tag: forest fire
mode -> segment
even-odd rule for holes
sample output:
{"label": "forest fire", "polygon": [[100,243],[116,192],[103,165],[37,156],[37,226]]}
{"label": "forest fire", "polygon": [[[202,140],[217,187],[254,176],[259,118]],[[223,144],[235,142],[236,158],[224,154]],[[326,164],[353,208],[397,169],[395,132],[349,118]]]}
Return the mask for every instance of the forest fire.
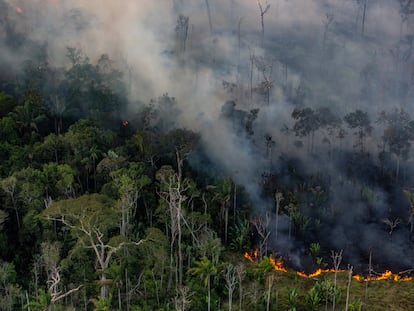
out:
{"label": "forest fire", "polygon": [[318,276],[322,274],[323,273],[330,273],[341,272],[345,272],[345,270],[339,270],[335,271],[335,269],[320,269],[320,268],[315,271],[315,272],[309,274],[305,274],[307,273],[297,271],[296,274],[301,277],[308,278],[313,278]]}
{"label": "forest fire", "polygon": [[[271,256],[269,256],[269,262],[272,266],[275,271],[278,271],[287,272],[287,269],[283,267],[283,263],[281,261],[277,261]],[[249,254],[248,252],[245,252],[244,257],[249,260],[249,261],[254,263],[258,262],[258,249],[255,250]]]}
{"label": "forest fire", "polygon": [[23,14],[23,11],[21,7],[20,6],[16,6],[15,11],[17,12],[15,13],[22,14]]}
{"label": "forest fire", "polygon": [[373,275],[364,277],[359,275],[354,275],[353,278],[358,281],[362,282],[375,281],[385,280],[404,281],[409,281],[413,280],[413,277],[409,276],[403,276],[404,272],[397,273],[395,274],[390,271],[391,270],[386,270],[386,271],[379,275]]}
{"label": "forest fire", "polygon": [[129,122],[127,120],[123,120],[125,121],[122,121],[122,126],[125,127],[129,125]]}
{"label": "forest fire", "polygon": [[[368,276],[354,275],[352,278],[360,282],[377,281],[385,280],[402,281],[409,281],[413,280],[413,277],[407,275],[403,276],[410,271],[406,271],[397,273],[393,273],[389,270],[387,270],[381,274],[374,275]],[[296,271],[297,275],[304,278],[314,278],[319,276],[324,273],[333,273],[337,272],[341,273],[346,272],[346,270],[324,269],[319,268],[314,272],[307,274],[304,272]],[[287,272],[287,269],[283,266],[283,262],[274,260],[271,255],[269,257],[269,261],[275,271]],[[244,257],[248,260],[253,263],[257,263],[259,260],[259,253],[258,249],[256,249],[249,253],[245,251]]]}

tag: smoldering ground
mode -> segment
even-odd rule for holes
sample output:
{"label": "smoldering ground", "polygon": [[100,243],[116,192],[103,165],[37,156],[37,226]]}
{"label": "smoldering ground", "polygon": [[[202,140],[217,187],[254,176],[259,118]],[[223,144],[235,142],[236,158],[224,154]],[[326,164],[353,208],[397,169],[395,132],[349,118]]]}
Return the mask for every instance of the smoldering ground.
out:
{"label": "smoldering ground", "polygon": [[[269,10],[265,2],[244,0],[222,1],[217,0],[201,1],[174,0],[122,2],[96,0],[88,1],[39,0],[29,1],[3,0],[0,37],[3,42],[1,46],[1,63],[17,69],[23,61],[34,56],[30,46],[8,43],[11,33],[20,33],[33,42],[45,42],[50,66],[67,66],[66,46],[78,47],[93,60],[107,52],[124,74],[126,82],[129,86],[130,112],[134,113],[143,108],[135,102],[147,103],[165,92],[176,98],[177,114],[169,117],[178,125],[201,133],[204,156],[226,176],[230,176],[248,190],[257,215],[274,209],[273,196],[262,194],[263,173],[275,176],[275,186],[298,197],[297,210],[312,223],[318,222],[318,229],[307,232],[288,237],[287,198],[283,202],[278,241],[271,241],[273,251],[307,259],[309,243],[318,241],[325,250],[343,249],[347,262],[357,265],[365,265],[370,248],[375,262],[409,268],[414,257],[407,220],[409,205],[402,192],[402,187],[411,187],[412,160],[410,156],[402,163],[405,179],[397,182],[378,172],[379,168],[391,171],[396,159],[391,155],[385,164],[378,161],[385,127],[375,123],[380,112],[402,109],[413,116],[413,19],[411,15],[403,16],[399,1],[372,0],[365,9],[358,1],[314,0],[268,0]],[[316,130],[311,150],[310,134],[300,138],[293,130],[295,122],[291,116],[293,109],[305,107],[316,109],[327,107],[340,119],[357,108],[368,113],[373,129],[364,139],[366,156],[356,157],[355,132],[342,122],[341,128],[347,133],[341,139],[337,128]],[[383,219],[401,220],[391,236]],[[180,28],[177,23],[180,14],[188,18],[188,24]],[[223,113],[223,105],[229,101],[233,103],[228,114]],[[316,187],[322,189],[321,199],[312,194]],[[264,29],[260,22],[262,12]]]}

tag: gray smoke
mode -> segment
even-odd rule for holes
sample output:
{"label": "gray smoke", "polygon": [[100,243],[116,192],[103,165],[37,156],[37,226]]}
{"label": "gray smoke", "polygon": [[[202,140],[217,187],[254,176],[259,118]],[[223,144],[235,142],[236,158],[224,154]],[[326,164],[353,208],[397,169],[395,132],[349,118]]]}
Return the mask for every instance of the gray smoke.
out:
{"label": "gray smoke", "polygon": [[[413,42],[414,17],[402,20],[398,1],[384,0],[370,1],[363,24],[363,7],[353,0],[269,0],[270,8],[264,16],[264,39],[262,45],[260,13],[256,0],[208,0],[213,29],[210,34],[207,8],[203,0],[116,1],[104,0],[44,0],[30,1],[6,0],[7,19],[15,25],[15,29],[34,41],[46,42],[50,65],[58,67],[67,66],[66,46],[81,48],[93,61],[104,53],[109,54],[119,68],[130,73],[126,77],[130,90],[130,103],[148,103],[151,99],[167,93],[176,98],[180,113],[171,117],[181,126],[199,132],[207,157],[248,191],[258,213],[274,208],[272,198],[263,198],[260,188],[263,173],[279,173],[279,182],[294,193],[300,193],[301,182],[280,172],[286,170],[286,159],[296,159],[303,176],[325,175],[324,193],[328,198],[320,211],[312,208],[318,204],[313,198],[303,198],[298,207],[304,215],[321,218],[320,232],[310,235],[325,248],[342,249],[349,263],[363,264],[371,248],[378,262],[410,267],[414,257],[407,227],[408,205],[402,193],[371,186],[368,180],[356,180],[344,173],[344,166],[359,166],[348,162],[351,157],[335,156],[335,149],[350,155],[354,151],[355,135],[343,124],[348,134],[342,141],[327,130],[315,133],[314,149],[318,156],[309,154],[309,138],[296,137],[292,130],[294,123],[291,114],[294,108],[311,107],[315,109],[327,107],[341,118],[356,109],[367,111],[376,130],[365,141],[373,163],[377,163],[383,129],[374,123],[381,111],[402,108],[413,116]],[[289,217],[283,216],[280,221],[278,241],[272,241],[275,250],[287,253],[296,266],[301,266],[299,258],[307,253],[303,242],[288,240]],[[29,51],[0,47],[2,63],[18,64],[31,56]],[[392,235],[388,234],[382,219],[399,217],[402,222]],[[175,30],[179,14],[188,17],[188,27],[185,38]],[[244,128],[249,124],[248,117],[252,109],[259,109],[248,134]],[[232,102],[230,117],[223,117],[223,104]],[[404,171],[413,172],[412,158],[404,162]],[[270,157],[265,138],[270,137],[273,142]],[[142,107],[131,104],[131,113],[139,111]],[[0,39],[4,40],[6,32],[0,29]],[[263,86],[267,80],[270,90],[268,94]],[[309,188],[317,185],[302,185]]]}

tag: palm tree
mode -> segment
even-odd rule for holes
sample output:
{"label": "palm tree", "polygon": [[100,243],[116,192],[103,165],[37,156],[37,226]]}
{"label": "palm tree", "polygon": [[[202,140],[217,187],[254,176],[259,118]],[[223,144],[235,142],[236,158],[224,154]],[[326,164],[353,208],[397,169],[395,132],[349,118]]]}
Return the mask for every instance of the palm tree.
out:
{"label": "palm tree", "polygon": [[195,267],[191,268],[188,272],[188,273],[193,276],[199,277],[199,278],[207,288],[208,294],[208,311],[212,310],[211,309],[211,277],[217,274],[217,268],[212,261],[210,261],[207,257],[203,256],[200,260],[195,263]]}
{"label": "palm tree", "polygon": [[9,114],[14,119],[16,123],[19,127],[21,132],[24,136],[30,135],[33,131],[38,132],[37,124],[44,120],[45,116],[29,101],[25,101],[23,105],[15,107],[14,111]]}

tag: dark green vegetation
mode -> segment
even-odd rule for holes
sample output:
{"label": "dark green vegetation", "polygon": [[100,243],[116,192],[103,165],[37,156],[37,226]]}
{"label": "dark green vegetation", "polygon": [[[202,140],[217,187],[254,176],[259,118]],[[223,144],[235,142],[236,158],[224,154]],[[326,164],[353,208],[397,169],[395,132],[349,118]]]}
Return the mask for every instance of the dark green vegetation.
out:
{"label": "dark green vegetation", "polygon": [[[356,1],[358,12],[355,27],[346,27],[331,14],[324,14],[318,36],[282,27],[276,32],[264,27],[273,7],[264,2],[258,2],[259,31],[243,30],[241,17],[231,36],[214,28],[212,21],[219,10],[211,10],[213,1],[204,0],[209,27],[208,34],[194,30],[187,15],[177,14],[173,38],[164,48],[161,60],[192,73],[204,82],[201,68],[209,68],[219,79],[219,91],[204,85],[179,85],[176,90],[161,90],[147,103],[135,102],[131,89],[141,82],[107,54],[89,58],[80,48],[67,47],[61,65],[53,64],[47,42],[40,43],[19,29],[12,16],[22,15],[26,8],[14,8],[6,1],[0,1],[0,53],[0,82],[0,310],[328,310],[414,310],[414,281],[389,280],[362,282],[350,278],[349,271],[373,277],[388,268],[409,275],[413,269],[414,211],[414,170],[411,146],[414,140],[414,123],[411,104],[414,91],[414,34],[403,32],[414,12],[414,1],[396,1],[397,13],[401,15],[401,30],[396,38],[378,36],[366,23],[368,1]],[[300,277],[295,271],[333,268],[337,270],[311,278]],[[81,11],[70,11],[80,37],[86,24]],[[200,93],[209,95],[195,109],[184,95]],[[280,257],[288,271],[275,271],[271,259]],[[258,251],[253,263],[243,257],[244,252]],[[174,14],[184,8],[183,0],[174,2]],[[232,50],[230,62],[220,52]],[[210,101],[220,105],[213,114]],[[238,42],[231,48],[223,47],[228,42]],[[327,1],[321,9],[333,10]],[[137,86],[143,94],[146,86]]]}

